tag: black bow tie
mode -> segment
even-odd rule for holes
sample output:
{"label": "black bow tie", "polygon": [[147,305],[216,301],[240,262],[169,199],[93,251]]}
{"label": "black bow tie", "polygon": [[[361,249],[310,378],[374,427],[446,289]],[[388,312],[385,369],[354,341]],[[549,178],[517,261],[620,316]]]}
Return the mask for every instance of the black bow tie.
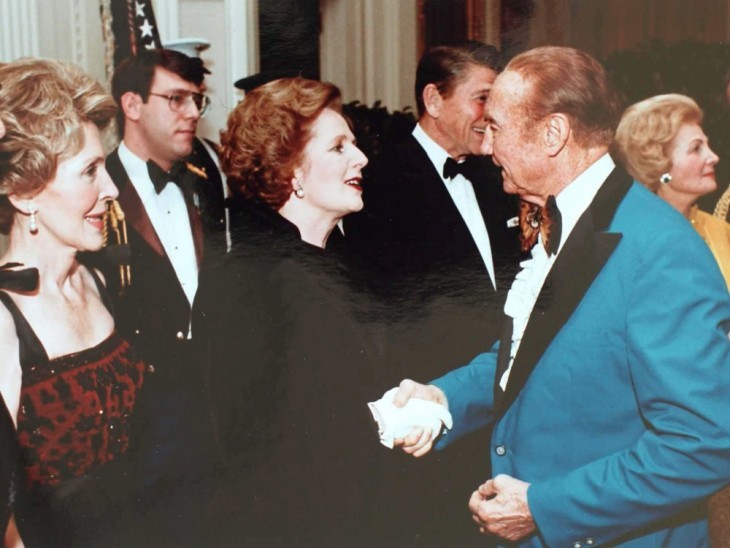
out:
{"label": "black bow tie", "polygon": [[0,267],[0,288],[9,290],[26,292],[35,290],[38,287],[39,275],[37,268],[28,268],[20,270],[11,270],[24,264],[20,263],[6,263]]}
{"label": "black bow tie", "polygon": [[520,239],[522,251],[529,251],[533,246],[541,233],[546,252],[550,255],[557,254],[561,238],[562,226],[562,217],[557,205],[555,197],[550,194],[544,207],[523,200],[520,205],[520,225],[522,232]]}
{"label": "black bow tie", "polygon": [[458,162],[449,156],[444,163],[443,172],[443,178],[448,179],[452,179],[456,176],[460,174],[467,178],[466,171],[466,161]]}
{"label": "black bow tie", "polygon": [[183,179],[187,172],[185,162],[181,161],[175,162],[169,172],[164,171],[157,163],[152,160],[147,160],[147,166],[148,172],[157,194],[160,194],[167,184],[170,182],[177,184],[182,187]]}

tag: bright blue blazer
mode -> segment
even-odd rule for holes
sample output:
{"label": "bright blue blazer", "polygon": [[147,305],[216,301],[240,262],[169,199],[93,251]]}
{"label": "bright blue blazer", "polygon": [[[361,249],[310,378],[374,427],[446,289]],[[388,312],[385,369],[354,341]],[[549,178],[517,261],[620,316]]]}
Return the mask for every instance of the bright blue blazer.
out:
{"label": "bright blue blazer", "polygon": [[493,424],[491,444],[493,475],[506,474],[531,483],[526,496],[539,532],[522,542],[522,546],[587,546],[608,544],[630,546],[707,546],[706,497],[730,482],[730,297],[724,281],[706,245],[682,216],[619,169],[614,170],[567,239],[542,289],[532,313],[504,393],[494,391],[496,363],[508,357],[498,347],[433,382],[446,393],[455,428],[439,440],[438,449],[477,428]]}

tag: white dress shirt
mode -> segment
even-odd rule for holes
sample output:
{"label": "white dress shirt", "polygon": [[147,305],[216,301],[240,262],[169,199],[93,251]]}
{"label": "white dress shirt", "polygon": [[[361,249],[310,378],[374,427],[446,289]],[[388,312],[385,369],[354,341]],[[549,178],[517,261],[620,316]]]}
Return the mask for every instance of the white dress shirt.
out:
{"label": "white dress shirt", "polygon": [[548,257],[544,247],[541,233],[531,251],[531,258],[522,262],[520,271],[517,275],[508,293],[504,309],[505,314],[513,319],[512,341],[508,367],[500,379],[500,387],[505,390],[516,354],[519,348],[531,313],[544,282],[563,246],[581,216],[589,206],[598,191],[615,166],[610,156],[605,154],[590,166],[556,196],[556,203],[561,215],[561,237],[557,254]]}
{"label": "white dress shirt", "polygon": [[412,133],[414,137],[423,148],[432,162],[468,228],[486,267],[493,286],[496,290],[496,282],[490,242],[486,226],[473,189],[472,183],[461,174],[456,175],[453,179],[444,179],[443,170],[446,159],[449,157],[448,153],[426,134],[418,123]]}
{"label": "white dress shirt", "polygon": [[130,151],[122,141],[118,151],[120,160],[131,182],[138,194],[154,228],[172,265],[188,301],[192,304],[198,285],[198,267],[188,209],[181,189],[175,184],[168,184],[158,195],[148,173],[146,162]]}

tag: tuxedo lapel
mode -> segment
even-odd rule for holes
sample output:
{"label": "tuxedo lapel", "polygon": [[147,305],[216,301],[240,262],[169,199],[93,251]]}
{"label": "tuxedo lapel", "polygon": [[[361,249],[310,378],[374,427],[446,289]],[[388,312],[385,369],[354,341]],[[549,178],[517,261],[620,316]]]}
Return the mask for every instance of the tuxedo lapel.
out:
{"label": "tuxedo lapel", "polygon": [[404,177],[409,187],[420,203],[420,213],[428,224],[443,224],[457,227],[455,223],[463,225],[464,230],[468,230],[441,177],[425,151],[413,136],[407,146]]}
{"label": "tuxedo lapel", "polygon": [[[614,169],[576,225],[568,238],[545,281],[531,314],[510,374],[506,390],[499,404],[498,415],[502,415],[516,398],[545,351],[571,316],[620,241],[622,234],[605,232],[619,205],[631,185],[631,178],[620,169]],[[502,340],[501,345],[511,345],[511,340]]]}
{"label": "tuxedo lapel", "polygon": [[118,156],[118,151],[116,150],[107,157],[106,166],[113,180],[117,182],[119,189],[119,203],[123,210],[127,221],[140,235],[145,242],[160,256],[167,257],[164,248],[147,214],[143,204],[135,188],[131,183]]}
{"label": "tuxedo lapel", "polygon": [[419,143],[411,136],[404,154],[404,170],[403,179],[412,197],[408,206],[413,213],[413,222],[409,230],[422,235],[426,242],[440,242],[443,247],[442,255],[447,258],[458,254],[462,256],[471,256],[474,261],[483,265],[481,256],[468,227],[435,166]]}
{"label": "tuxedo lapel", "polygon": [[133,185],[127,183],[121,191],[120,189],[119,202],[128,222],[140,235],[145,242],[160,256],[167,257],[164,248],[159,238]]}
{"label": "tuxedo lapel", "polygon": [[189,218],[198,268],[201,267],[203,256],[203,242],[204,240],[203,229],[199,211],[190,196],[189,196],[184,191],[184,196]]}

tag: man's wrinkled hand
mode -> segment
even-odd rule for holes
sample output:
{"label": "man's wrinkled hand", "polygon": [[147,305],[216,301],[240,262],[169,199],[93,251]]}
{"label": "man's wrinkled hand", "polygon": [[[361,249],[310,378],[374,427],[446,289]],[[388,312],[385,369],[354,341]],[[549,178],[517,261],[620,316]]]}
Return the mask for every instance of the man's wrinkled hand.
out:
{"label": "man's wrinkled hand", "polygon": [[497,536],[508,541],[518,541],[530,535],[537,530],[527,500],[527,491],[530,484],[503,474],[488,480],[477,489],[472,495],[469,502],[469,507],[475,521],[480,527],[480,532]]}

